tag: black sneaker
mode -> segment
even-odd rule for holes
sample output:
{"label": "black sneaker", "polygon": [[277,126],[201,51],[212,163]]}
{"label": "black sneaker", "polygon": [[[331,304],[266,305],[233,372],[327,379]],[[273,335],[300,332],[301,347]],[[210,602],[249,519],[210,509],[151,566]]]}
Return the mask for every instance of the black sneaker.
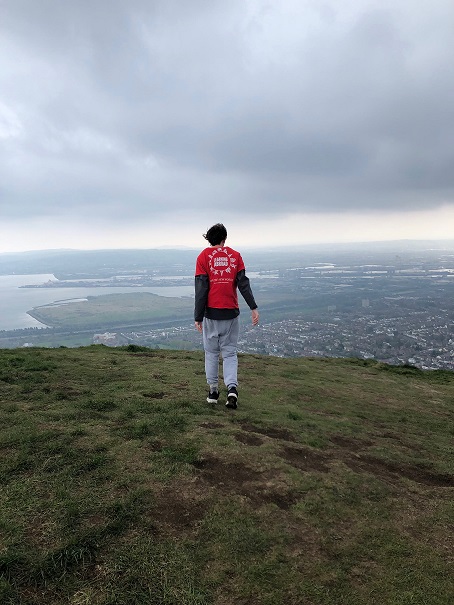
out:
{"label": "black sneaker", "polygon": [[238,392],[236,387],[230,387],[228,391],[227,401],[225,405],[227,406],[225,407],[232,409],[236,409],[237,407],[238,396]]}
{"label": "black sneaker", "polygon": [[216,404],[218,400],[219,396],[219,391],[215,390],[213,391],[209,391],[209,393],[207,397],[207,402],[211,404]]}

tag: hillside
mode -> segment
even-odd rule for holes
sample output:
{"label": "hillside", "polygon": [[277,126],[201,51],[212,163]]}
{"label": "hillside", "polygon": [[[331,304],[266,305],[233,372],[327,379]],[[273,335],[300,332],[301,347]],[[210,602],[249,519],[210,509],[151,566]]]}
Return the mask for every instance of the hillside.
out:
{"label": "hillside", "polygon": [[352,359],[288,359],[240,355],[240,405],[236,411],[206,405],[203,354],[178,351],[155,351],[132,346],[118,350],[94,345],[86,348],[0,350],[0,603],[7,605],[115,605],[281,605],[447,605],[452,602],[454,464],[453,459],[454,373],[430,372]]}

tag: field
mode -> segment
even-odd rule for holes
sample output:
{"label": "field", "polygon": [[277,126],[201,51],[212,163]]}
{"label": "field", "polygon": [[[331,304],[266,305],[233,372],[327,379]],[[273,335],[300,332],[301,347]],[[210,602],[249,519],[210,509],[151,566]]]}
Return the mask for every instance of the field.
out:
{"label": "field", "polygon": [[57,305],[47,305],[36,308],[28,312],[31,316],[48,326],[75,330],[84,329],[121,326],[147,324],[179,318],[187,319],[192,318],[194,302],[191,298],[166,297],[146,292],[135,292],[128,294],[112,294],[93,297],[89,297],[87,301],[74,302]]}
{"label": "field", "polygon": [[203,354],[180,351],[155,351],[133,346],[117,349],[93,346],[85,348],[0,350],[0,602],[4,605],[136,605],[448,605],[454,601],[453,564],[454,477],[453,456],[454,374],[447,372],[429,372],[352,359],[285,359],[240,355],[240,399],[238,411],[226,410],[222,402],[213,407],[206,405]]}
{"label": "field", "polygon": [[[113,294],[89,297],[87,301],[70,302],[63,304],[53,304],[40,306],[28,311],[30,315],[47,326],[74,331],[82,330],[111,329],[118,327],[149,325],[157,322],[193,320],[194,300],[191,298],[166,297],[146,292],[137,291],[130,293]],[[281,318],[283,308],[287,316],[296,313],[316,317],[319,311],[320,301],[307,301],[290,289],[272,287],[259,290],[261,311],[268,322],[277,317]],[[245,313],[249,311],[243,300],[239,297],[241,310]]]}

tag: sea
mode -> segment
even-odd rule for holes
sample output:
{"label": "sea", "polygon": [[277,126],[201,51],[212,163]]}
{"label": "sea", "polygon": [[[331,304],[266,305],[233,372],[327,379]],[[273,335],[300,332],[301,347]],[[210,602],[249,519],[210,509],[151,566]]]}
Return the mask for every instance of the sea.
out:
{"label": "sea", "polygon": [[37,285],[56,280],[55,276],[51,274],[35,274],[33,275],[10,275],[0,276],[0,330],[11,330],[32,327],[46,327],[40,322],[30,316],[26,312],[38,306],[53,303],[65,304],[71,301],[83,300],[90,296],[96,296],[117,293],[148,292],[167,297],[177,297],[188,296],[193,297],[195,287],[187,285],[144,287],[90,287],[58,288],[23,288],[19,286],[30,285]]}

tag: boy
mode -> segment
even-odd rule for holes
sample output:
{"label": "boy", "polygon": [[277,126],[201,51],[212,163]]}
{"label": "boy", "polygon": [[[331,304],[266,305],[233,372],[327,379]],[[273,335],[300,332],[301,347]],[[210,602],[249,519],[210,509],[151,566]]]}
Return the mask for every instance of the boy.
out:
{"label": "boy", "polygon": [[238,385],[237,372],[238,368],[237,349],[239,330],[239,312],[237,287],[252,312],[252,325],[257,325],[259,321],[259,314],[240,253],[226,246],[227,231],[223,224],[218,223],[212,226],[203,237],[211,244],[201,252],[197,258],[195,274],[195,325],[197,330],[202,333],[205,355],[205,370],[209,390],[207,403],[216,403],[219,397],[218,374],[220,353],[223,360],[223,375],[228,391],[226,407],[236,409],[238,402]]}

